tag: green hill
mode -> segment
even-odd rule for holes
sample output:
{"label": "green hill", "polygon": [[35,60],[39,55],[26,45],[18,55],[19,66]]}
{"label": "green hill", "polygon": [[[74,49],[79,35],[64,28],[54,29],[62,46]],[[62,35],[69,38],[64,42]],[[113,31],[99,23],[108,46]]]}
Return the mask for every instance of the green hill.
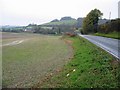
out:
{"label": "green hill", "polygon": [[45,25],[49,25],[47,26],[52,25],[66,25],[71,26],[76,25],[77,21],[77,20],[71,17],[67,16],[66,17],[62,17],[60,20],[56,19],[55,19],[48,23],[42,24]]}
{"label": "green hill", "polygon": [[62,20],[62,21],[50,22],[42,25],[70,25],[68,26],[75,25],[77,22],[77,20]]}
{"label": "green hill", "polygon": [[[57,26],[62,25],[71,26],[75,26],[79,28],[81,27],[83,22],[84,18],[81,17],[76,20],[76,19],[69,17],[62,17],[60,20],[56,19],[55,19],[48,23],[42,24],[44,26]],[[101,24],[105,23],[109,20],[105,19],[100,19],[98,23]]]}

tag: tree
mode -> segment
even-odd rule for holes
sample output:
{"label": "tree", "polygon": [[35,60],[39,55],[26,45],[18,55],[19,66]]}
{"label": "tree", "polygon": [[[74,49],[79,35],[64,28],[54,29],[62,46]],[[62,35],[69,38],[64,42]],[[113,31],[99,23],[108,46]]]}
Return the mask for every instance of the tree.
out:
{"label": "tree", "polygon": [[96,9],[95,9],[93,10],[92,10],[88,13],[86,17],[84,18],[82,28],[83,26],[83,31],[82,32],[86,34],[91,33],[97,32],[98,21],[103,14],[102,14],[100,10]]}
{"label": "tree", "polygon": [[103,33],[117,32],[120,32],[120,19],[118,18],[119,19],[114,19],[110,21],[105,23],[98,26],[98,32]]}
{"label": "tree", "polygon": [[40,33],[41,31],[41,27],[39,26],[34,26],[33,29],[34,29],[34,33]]}

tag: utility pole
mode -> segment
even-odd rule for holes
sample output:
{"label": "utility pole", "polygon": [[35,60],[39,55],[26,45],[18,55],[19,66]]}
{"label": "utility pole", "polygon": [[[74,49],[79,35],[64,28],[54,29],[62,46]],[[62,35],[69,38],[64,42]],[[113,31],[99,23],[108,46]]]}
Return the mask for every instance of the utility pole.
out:
{"label": "utility pole", "polygon": [[118,18],[120,18],[120,0],[118,3]]}
{"label": "utility pole", "polygon": [[111,18],[111,11],[109,14],[109,21]]}

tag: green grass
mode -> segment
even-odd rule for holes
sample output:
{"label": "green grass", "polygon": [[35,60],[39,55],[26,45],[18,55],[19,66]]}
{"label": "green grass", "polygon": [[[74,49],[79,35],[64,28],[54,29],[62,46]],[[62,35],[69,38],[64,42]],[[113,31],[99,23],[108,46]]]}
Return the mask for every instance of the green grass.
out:
{"label": "green grass", "polygon": [[62,21],[56,22],[52,22],[44,24],[45,25],[71,25],[69,26],[74,25],[78,22],[75,20],[64,20]]}
{"label": "green grass", "polygon": [[[3,81],[3,87],[13,88],[17,87],[22,88],[32,87],[35,83],[37,83],[43,79],[46,75],[46,74],[54,72],[57,69],[61,67],[68,61],[70,56],[72,55],[71,50],[67,44],[59,38],[61,37],[59,36],[49,36],[39,35],[35,35],[29,34],[31,35],[25,34],[19,34],[16,36],[16,38],[13,37],[14,34],[13,33],[11,37],[11,33],[6,33],[6,37],[9,36],[8,41],[13,38],[16,39],[16,40],[21,39],[25,39],[25,41],[17,45],[9,46],[3,46],[2,49],[2,70],[3,78],[2,83]],[[17,38],[18,35],[20,36]],[[4,42],[4,39],[3,40]]]}
{"label": "green grass", "polygon": [[[34,87],[40,87],[44,88],[46,87],[51,88],[49,87],[56,88],[76,88],[116,88],[120,87],[120,83],[118,79],[119,79],[120,71],[119,73],[120,69],[119,64],[115,58],[114,58],[109,54],[91,43],[81,37],[75,37],[71,38],[65,37],[65,40],[69,40],[72,41],[72,46],[74,50],[74,56],[73,58],[69,63],[65,65],[63,69],[52,77],[41,84],[38,84]],[[75,71],[72,70],[76,69],[75,70]],[[69,74],[69,76],[66,75]]]}
{"label": "green grass", "polygon": [[106,37],[111,38],[120,39],[120,32],[112,32],[107,34],[101,33],[95,33],[94,35]]}

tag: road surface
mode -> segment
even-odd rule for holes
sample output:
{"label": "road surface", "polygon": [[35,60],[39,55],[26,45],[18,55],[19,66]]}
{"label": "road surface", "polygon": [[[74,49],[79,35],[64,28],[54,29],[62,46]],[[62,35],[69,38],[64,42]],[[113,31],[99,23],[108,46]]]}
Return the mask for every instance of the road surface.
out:
{"label": "road surface", "polygon": [[119,47],[120,40],[116,39],[109,38],[97,36],[88,35],[84,35],[78,34],[80,36],[88,40],[94,44],[100,47],[108,52],[117,58],[120,59],[120,53],[119,55],[120,49],[120,45]]}

